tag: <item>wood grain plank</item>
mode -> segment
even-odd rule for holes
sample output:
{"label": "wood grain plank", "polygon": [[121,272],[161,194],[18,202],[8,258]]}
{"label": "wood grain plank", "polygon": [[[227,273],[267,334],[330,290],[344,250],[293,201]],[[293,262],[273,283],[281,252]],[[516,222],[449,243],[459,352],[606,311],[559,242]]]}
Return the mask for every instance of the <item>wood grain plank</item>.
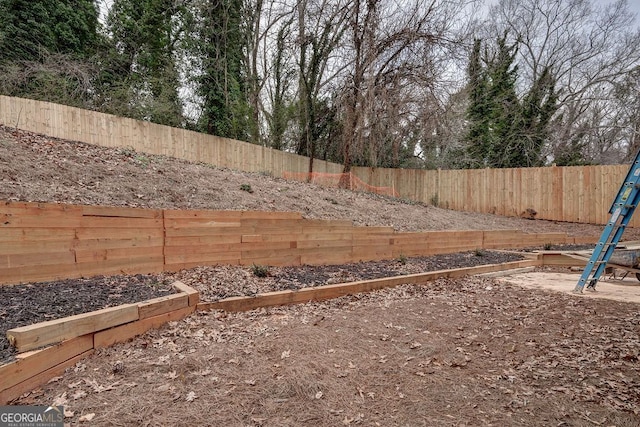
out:
{"label": "wood grain plank", "polygon": [[93,347],[93,334],[88,334],[64,341],[56,345],[26,353],[20,354],[16,361],[0,366],[0,391],[10,388],[28,379],[37,374],[55,366],[67,360],[92,349]]}
{"label": "wood grain plank", "polygon": [[39,373],[22,382],[15,385],[7,389],[0,391],[0,405],[6,405],[23,394],[32,390],[39,386],[47,383],[50,379],[63,373],[67,368],[72,366],[81,360],[93,354],[94,350],[91,349],[67,360],[53,367]]}
{"label": "wood grain plank", "polygon": [[180,309],[184,308],[189,306],[189,296],[186,294],[174,294],[151,299],[144,302],[138,303],[138,315],[139,319],[144,319]]}
{"label": "wood grain plank", "polygon": [[20,352],[26,351],[98,331],[114,326],[138,320],[138,304],[127,304],[63,318],[17,328],[13,328],[7,331],[7,337],[12,345]]}
{"label": "wood grain plank", "polygon": [[187,295],[188,297],[188,306],[196,306],[199,301],[199,292],[195,289],[179,281],[177,281],[172,283],[172,286],[178,291]]}
{"label": "wood grain plank", "polygon": [[87,205],[82,207],[82,216],[107,217],[138,218],[158,219],[163,217],[163,211],[159,209],[145,209],[141,208],[119,207],[97,206],[91,206]]}
{"label": "wood grain plank", "polygon": [[275,306],[325,300],[347,295],[365,292],[406,284],[424,284],[439,278],[453,278],[468,275],[488,273],[510,269],[539,265],[539,260],[526,260],[507,263],[438,271],[387,278],[360,281],[343,284],[328,285],[310,288],[305,288],[295,291],[280,291],[261,294],[250,297],[236,297],[228,298],[215,302],[198,303],[198,310],[207,310],[216,309],[228,311],[245,311],[263,307]]}
{"label": "wood grain plank", "polygon": [[181,320],[194,312],[196,308],[195,306],[188,306],[188,307],[172,311],[126,324],[94,333],[94,346],[96,349],[106,347],[121,342],[125,342],[133,338],[146,332],[151,329],[158,328],[167,323],[173,321]]}

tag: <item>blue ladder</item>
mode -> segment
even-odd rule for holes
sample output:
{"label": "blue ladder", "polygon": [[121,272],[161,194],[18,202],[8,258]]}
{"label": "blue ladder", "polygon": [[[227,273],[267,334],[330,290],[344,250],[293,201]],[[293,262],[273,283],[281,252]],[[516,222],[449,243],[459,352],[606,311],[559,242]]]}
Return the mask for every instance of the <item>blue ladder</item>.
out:
{"label": "blue ladder", "polygon": [[630,221],[632,217],[636,207],[640,201],[640,151],[639,151],[609,211],[611,215],[609,221],[604,229],[598,242],[573,292],[581,293],[585,285],[587,285],[587,290],[595,290],[596,285],[606,267],[607,263],[614,251],[627,225]]}

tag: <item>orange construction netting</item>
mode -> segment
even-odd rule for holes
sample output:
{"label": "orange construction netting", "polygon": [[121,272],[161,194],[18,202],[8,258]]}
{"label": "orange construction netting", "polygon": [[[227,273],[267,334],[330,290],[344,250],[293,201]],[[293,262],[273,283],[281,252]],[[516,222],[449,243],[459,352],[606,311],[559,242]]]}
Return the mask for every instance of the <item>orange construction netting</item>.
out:
{"label": "orange construction netting", "polygon": [[351,173],[344,173],[340,174],[315,172],[310,173],[298,172],[283,172],[283,179],[314,183],[321,186],[337,188],[345,188],[356,191],[363,191],[393,197],[400,197],[393,187],[378,187],[369,185]]}

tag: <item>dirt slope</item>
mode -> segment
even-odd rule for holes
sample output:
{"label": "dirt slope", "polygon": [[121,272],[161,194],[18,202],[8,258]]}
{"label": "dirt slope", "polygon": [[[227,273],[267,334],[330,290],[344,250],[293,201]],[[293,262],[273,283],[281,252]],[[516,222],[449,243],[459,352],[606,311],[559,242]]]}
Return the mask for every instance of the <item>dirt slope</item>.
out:
{"label": "dirt slope", "polygon": [[[285,180],[257,173],[247,173],[137,152],[128,148],[112,149],[65,141],[17,130],[0,125],[0,200],[51,202],[78,204],[158,208],[291,211],[301,212],[306,218],[352,220],[355,225],[391,226],[400,231],[459,229],[519,229],[530,232],[560,231],[576,235],[599,235],[602,227],[577,224],[503,217],[495,215],[458,212],[375,195],[328,188]],[[253,192],[243,191],[240,187],[250,188]]]}

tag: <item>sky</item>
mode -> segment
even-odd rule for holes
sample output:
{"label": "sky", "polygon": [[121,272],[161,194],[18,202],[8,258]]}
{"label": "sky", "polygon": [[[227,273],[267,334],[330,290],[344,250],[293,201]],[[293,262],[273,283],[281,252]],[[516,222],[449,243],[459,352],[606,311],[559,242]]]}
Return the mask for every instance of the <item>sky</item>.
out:
{"label": "sky", "polygon": [[636,15],[636,21],[640,26],[640,0],[628,0],[629,7],[631,11],[633,11]]}

